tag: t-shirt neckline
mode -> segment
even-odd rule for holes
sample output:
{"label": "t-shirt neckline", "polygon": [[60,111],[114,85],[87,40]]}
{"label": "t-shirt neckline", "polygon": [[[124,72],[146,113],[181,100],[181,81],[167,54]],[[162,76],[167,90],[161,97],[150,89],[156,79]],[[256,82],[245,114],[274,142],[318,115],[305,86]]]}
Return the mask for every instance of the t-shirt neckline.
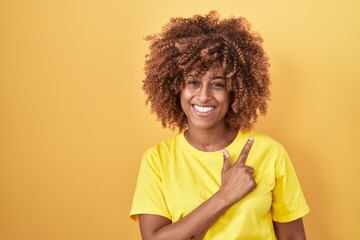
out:
{"label": "t-shirt neckline", "polygon": [[[178,136],[181,147],[182,147],[193,154],[198,156],[215,157],[219,157],[219,154],[222,155],[222,150],[215,151],[209,152],[203,151],[199,149],[198,149],[189,143],[185,137],[184,132],[186,131],[182,131]],[[236,136],[232,142],[227,146],[224,148],[228,150],[228,151],[234,147],[235,143],[239,140],[247,137],[248,139],[251,135],[251,131],[244,132],[238,131],[237,135]]]}

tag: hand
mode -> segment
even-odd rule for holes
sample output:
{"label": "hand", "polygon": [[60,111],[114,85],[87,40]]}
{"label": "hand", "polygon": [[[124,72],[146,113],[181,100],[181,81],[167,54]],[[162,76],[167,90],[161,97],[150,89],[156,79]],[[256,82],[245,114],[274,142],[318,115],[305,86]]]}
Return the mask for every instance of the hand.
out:
{"label": "hand", "polygon": [[232,167],[229,153],[225,150],[223,150],[224,160],[221,176],[221,186],[218,193],[226,200],[228,204],[232,205],[240,200],[254,190],[257,185],[255,181],[253,176],[254,170],[252,167],[246,165],[246,161],[250,150],[255,139],[251,137],[247,142],[242,150],[240,155]]}

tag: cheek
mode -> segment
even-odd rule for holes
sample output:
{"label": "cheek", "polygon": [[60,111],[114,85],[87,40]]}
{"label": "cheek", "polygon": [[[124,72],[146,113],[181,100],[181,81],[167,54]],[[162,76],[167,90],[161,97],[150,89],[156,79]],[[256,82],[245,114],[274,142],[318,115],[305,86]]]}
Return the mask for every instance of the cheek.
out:
{"label": "cheek", "polygon": [[229,107],[231,103],[231,98],[230,93],[227,93],[220,95],[218,99],[219,99],[219,103],[220,102],[224,105],[228,106]]}
{"label": "cheek", "polygon": [[182,91],[180,94],[180,100],[181,106],[184,112],[185,110],[186,112],[186,108],[188,101],[188,97],[186,93],[186,91]]}
{"label": "cheek", "polygon": [[230,96],[224,96],[222,99],[222,104],[221,102],[222,107],[222,109],[221,107],[223,113],[225,114],[230,110],[231,106],[231,100]]}
{"label": "cheek", "polygon": [[191,96],[192,96],[190,91],[184,90],[180,93],[180,99],[182,104],[184,104],[191,100]]}

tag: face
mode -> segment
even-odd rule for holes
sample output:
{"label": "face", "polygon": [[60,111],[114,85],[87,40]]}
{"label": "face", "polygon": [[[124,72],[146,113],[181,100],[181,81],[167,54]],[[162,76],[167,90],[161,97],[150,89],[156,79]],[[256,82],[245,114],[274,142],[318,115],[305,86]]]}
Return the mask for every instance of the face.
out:
{"label": "face", "polygon": [[186,76],[185,83],[185,87],[183,88],[180,96],[182,108],[187,117],[188,125],[189,129],[194,128],[209,129],[219,127],[225,127],[225,117],[230,105],[230,94],[226,86],[226,80],[224,76],[220,75],[216,75],[213,71],[209,70],[202,76],[195,76],[195,72],[191,72]]}

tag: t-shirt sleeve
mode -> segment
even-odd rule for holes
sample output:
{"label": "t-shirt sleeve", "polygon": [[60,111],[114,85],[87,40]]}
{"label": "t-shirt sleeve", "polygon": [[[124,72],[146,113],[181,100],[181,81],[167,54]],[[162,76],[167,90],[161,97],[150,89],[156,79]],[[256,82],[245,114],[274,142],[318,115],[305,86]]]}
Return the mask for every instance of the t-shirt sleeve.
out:
{"label": "t-shirt sleeve", "polygon": [[171,219],[171,217],[167,207],[164,195],[161,170],[158,155],[152,148],[146,152],[142,158],[135,191],[131,210],[130,211],[130,216],[132,220],[138,221],[139,214],[150,214],[159,215]]}
{"label": "t-shirt sleeve", "polygon": [[273,220],[277,222],[289,222],[297,219],[302,217],[308,213],[310,209],[306,201],[301,188],[299,181],[297,177],[293,166],[287,153],[283,147],[280,151],[278,160],[275,165],[275,186],[273,190],[273,194],[272,211]]}

